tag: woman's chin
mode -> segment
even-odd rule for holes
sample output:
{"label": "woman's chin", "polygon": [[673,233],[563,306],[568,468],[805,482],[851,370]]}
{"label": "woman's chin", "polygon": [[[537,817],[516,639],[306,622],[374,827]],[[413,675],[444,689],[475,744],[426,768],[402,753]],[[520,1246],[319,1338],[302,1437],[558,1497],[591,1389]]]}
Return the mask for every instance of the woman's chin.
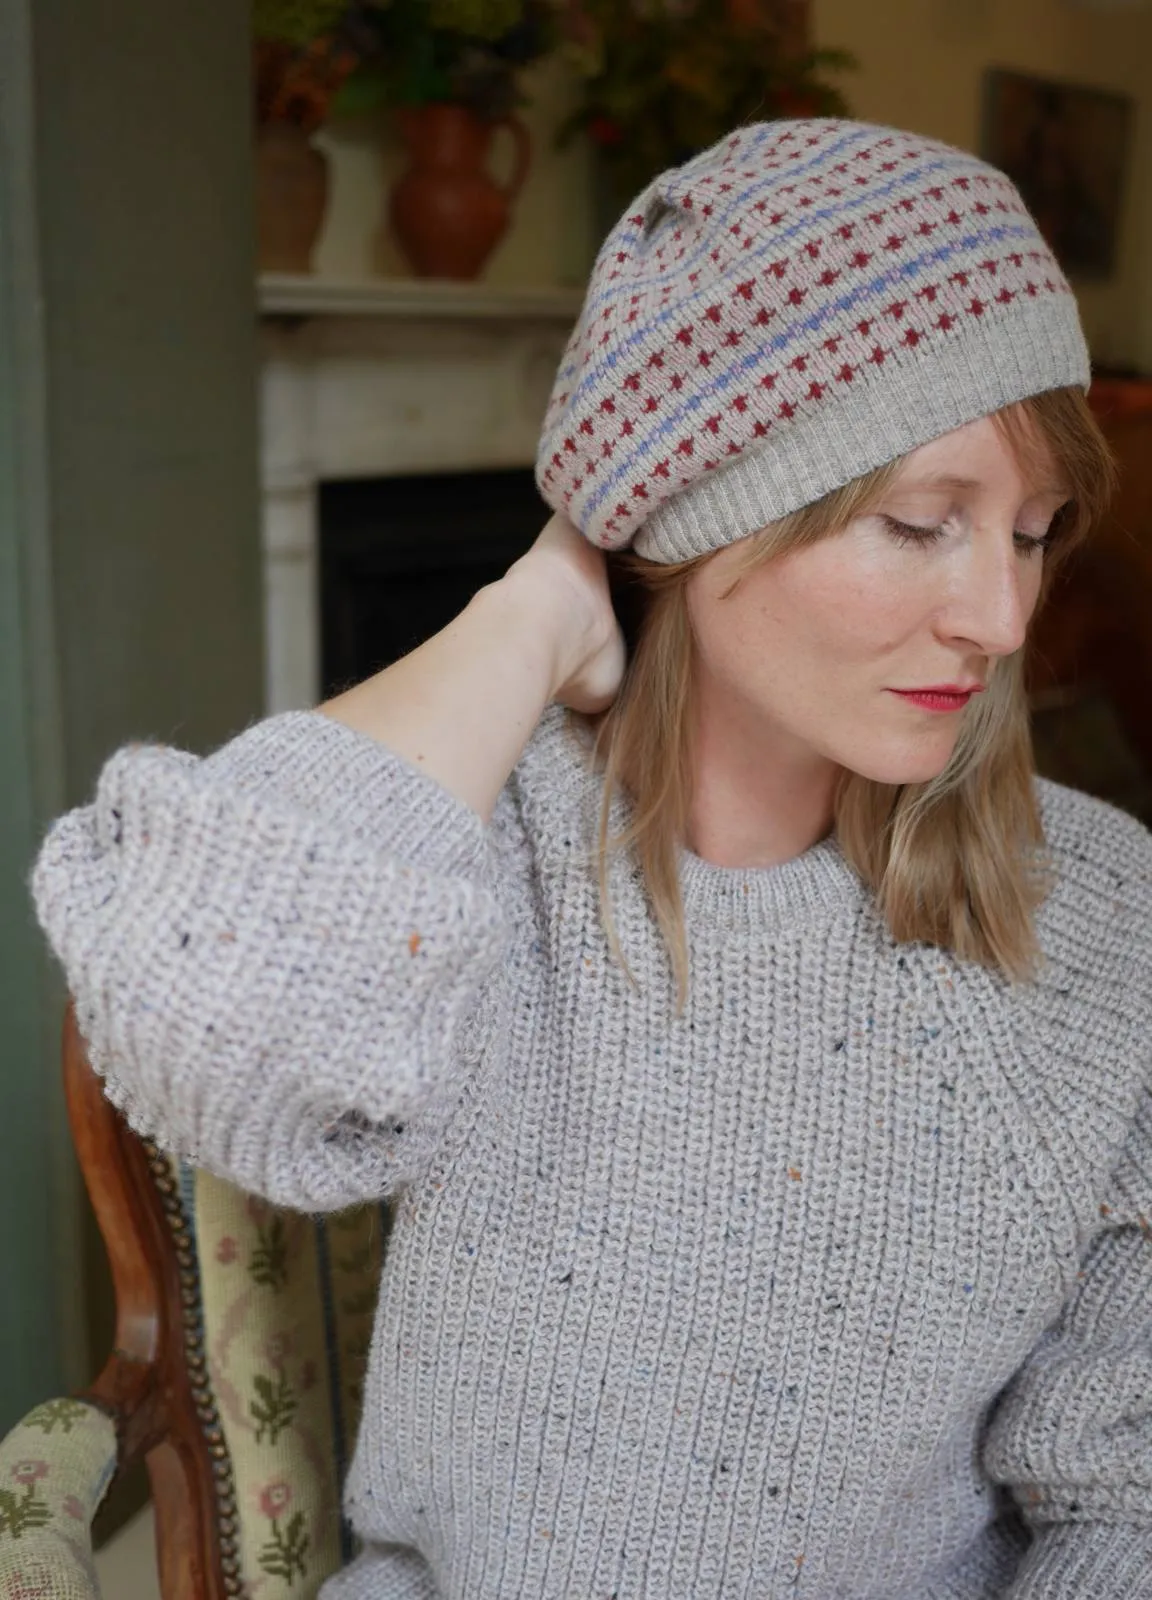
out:
{"label": "woman's chin", "polygon": [[950,762],[957,739],[953,736],[940,738],[910,748],[901,741],[886,749],[853,752],[852,756],[842,760],[840,764],[860,776],[875,782],[891,786],[915,785],[928,783],[939,777]]}

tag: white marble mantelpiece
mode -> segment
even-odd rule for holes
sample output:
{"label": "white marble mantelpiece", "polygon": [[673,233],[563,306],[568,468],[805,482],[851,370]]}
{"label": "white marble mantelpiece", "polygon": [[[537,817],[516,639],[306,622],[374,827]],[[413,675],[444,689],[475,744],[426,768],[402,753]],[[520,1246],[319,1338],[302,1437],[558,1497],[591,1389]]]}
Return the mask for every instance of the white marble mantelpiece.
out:
{"label": "white marble mantelpiece", "polygon": [[266,643],[266,709],[271,712],[313,705],[320,691],[318,488],[324,480],[532,465],[547,395],[582,297],[578,290],[546,288],[497,289],[490,286],[409,280],[349,283],[271,275],[260,279],[263,542]]}

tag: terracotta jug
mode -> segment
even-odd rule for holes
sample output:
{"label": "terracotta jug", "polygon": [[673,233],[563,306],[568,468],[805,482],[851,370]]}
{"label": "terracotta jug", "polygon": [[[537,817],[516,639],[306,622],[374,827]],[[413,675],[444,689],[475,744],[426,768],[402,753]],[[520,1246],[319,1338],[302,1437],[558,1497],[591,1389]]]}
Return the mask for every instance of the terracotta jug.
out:
{"label": "terracotta jug", "polygon": [[305,273],[312,271],[312,253],[322,228],[327,207],[329,178],[327,157],[310,143],[310,136],[294,123],[273,120],[262,127],[257,137],[256,174],[258,262],[260,270],[270,272]]}
{"label": "terracotta jug", "polygon": [[[522,121],[511,115],[485,122],[462,105],[444,103],[404,109],[399,115],[399,124],[411,162],[391,192],[390,219],[393,231],[417,275],[458,279],[475,279],[508,227],[513,202],[528,175],[531,155],[530,137]],[[486,163],[495,130],[506,127],[515,140],[515,168],[510,184],[503,188],[488,173]]]}

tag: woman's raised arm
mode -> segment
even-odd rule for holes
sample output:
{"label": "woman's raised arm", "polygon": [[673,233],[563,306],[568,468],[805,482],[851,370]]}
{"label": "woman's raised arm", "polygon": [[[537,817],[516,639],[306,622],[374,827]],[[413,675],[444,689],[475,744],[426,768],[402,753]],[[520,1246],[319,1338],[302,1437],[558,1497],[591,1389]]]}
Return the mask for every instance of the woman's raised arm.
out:
{"label": "woman's raised arm", "polygon": [[614,693],[623,657],[600,557],[569,525],[554,518],[531,551],[445,630],[412,656],[315,712],[290,713],[259,723],[205,759],[161,746],[129,746],[107,762],[92,803],[58,820],[42,849],[32,881],[39,917],[64,968],[93,1064],[134,1126],[190,1159],[284,1205],[323,1210],[384,1193],[421,1169],[467,1077],[478,1071],[492,1020],[483,1000],[504,962],[516,922],[484,822],[546,702],[555,695],[591,710]]}

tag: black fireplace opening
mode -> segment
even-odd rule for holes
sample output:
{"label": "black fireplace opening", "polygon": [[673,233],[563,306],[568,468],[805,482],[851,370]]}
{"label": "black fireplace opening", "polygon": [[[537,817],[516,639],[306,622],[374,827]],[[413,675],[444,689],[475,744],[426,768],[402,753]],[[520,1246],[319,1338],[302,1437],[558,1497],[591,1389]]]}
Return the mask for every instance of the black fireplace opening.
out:
{"label": "black fireplace opening", "polygon": [[320,485],[320,566],[321,666],[324,697],[340,692],[400,658],[451,621],[479,588],[501,576],[537,535],[550,514],[537,492],[531,468],[333,481]]}

